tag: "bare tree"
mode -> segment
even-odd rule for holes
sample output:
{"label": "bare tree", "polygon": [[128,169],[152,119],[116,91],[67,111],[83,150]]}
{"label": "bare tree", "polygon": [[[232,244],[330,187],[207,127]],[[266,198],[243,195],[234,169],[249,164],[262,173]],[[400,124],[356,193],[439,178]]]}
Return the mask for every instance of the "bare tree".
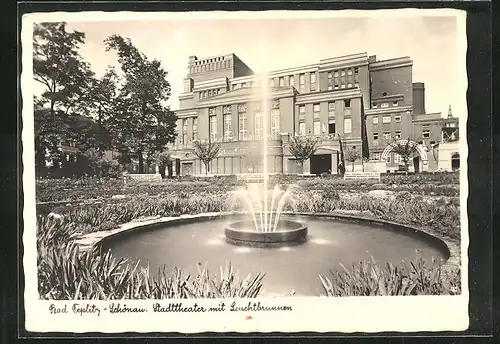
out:
{"label": "bare tree", "polygon": [[354,147],[345,151],[345,159],[346,161],[351,163],[352,165],[352,172],[354,172],[354,166],[356,161],[361,158],[361,155],[359,151]]}
{"label": "bare tree", "polygon": [[408,164],[409,160],[417,150],[415,145],[408,137],[408,140],[404,142],[400,141],[395,141],[392,150],[395,153],[400,155],[402,160],[403,160],[405,168],[405,173],[408,174]]}
{"label": "bare tree", "polygon": [[213,142],[209,140],[194,140],[193,143],[194,149],[194,153],[204,164],[206,168],[206,174],[208,174],[210,167],[210,162],[218,156],[220,149],[220,143],[216,142]]}
{"label": "bare tree", "polygon": [[317,148],[317,142],[318,142],[317,138],[310,136],[301,135],[291,136],[289,143],[289,148],[290,152],[295,158],[299,163],[303,170],[303,165],[305,161],[309,159],[315,152]]}

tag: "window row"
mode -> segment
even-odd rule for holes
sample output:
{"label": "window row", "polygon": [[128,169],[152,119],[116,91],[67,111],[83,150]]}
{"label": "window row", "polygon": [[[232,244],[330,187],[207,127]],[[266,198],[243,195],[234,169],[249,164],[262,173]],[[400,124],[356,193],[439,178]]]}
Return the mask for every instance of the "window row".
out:
{"label": "window row", "polygon": [[[401,132],[400,130],[396,130],[393,138],[391,131],[384,131],[383,134],[383,139],[386,140],[397,139],[401,139]],[[379,134],[378,132],[374,132],[373,135],[373,139],[374,141],[378,141],[379,139]]]}
{"label": "window row", "polygon": [[[336,134],[336,122],[333,120],[329,120],[327,128],[326,124],[322,124],[318,118],[313,121],[313,126],[312,131],[306,132],[306,122],[299,122],[299,135],[303,135],[310,134],[317,136],[324,134]],[[345,118],[343,122],[344,126],[344,134],[348,134],[352,133],[352,118]]]}
{"label": "window row", "polygon": [[[349,99],[345,99],[344,102],[344,115],[351,115],[351,100]],[[335,115],[336,107],[336,103],[334,102],[328,102],[328,107],[329,117],[334,117]],[[315,119],[319,119],[320,115],[320,105],[321,104],[317,103],[313,105],[313,116]],[[306,108],[305,105],[300,105],[299,108],[299,119],[305,119]]]}
{"label": "window row", "polygon": [[230,68],[231,66],[231,60],[225,60],[222,58],[216,58],[205,61],[201,61],[195,62],[195,66],[189,67],[189,70],[190,74],[195,73],[205,72],[218,70],[221,69]]}
{"label": "window row", "polygon": [[[392,116],[390,115],[385,115],[383,116],[382,117],[382,123],[391,123],[392,119]],[[379,123],[379,116],[374,116],[372,119],[374,125],[380,124]],[[401,122],[401,115],[395,115],[394,117],[394,121],[398,123]]]}
{"label": "window row", "polygon": [[372,102],[372,108],[389,108],[390,106],[395,107],[399,106],[399,101],[392,101],[391,103],[387,102],[382,102],[378,103],[376,102]]}
{"label": "window row", "polygon": [[217,95],[222,92],[222,89],[211,89],[213,90],[200,91],[199,94],[199,99],[202,99]]}
{"label": "window row", "polygon": [[[264,115],[261,110],[256,110],[254,113],[254,135],[252,136],[249,132],[247,105],[242,104],[238,106],[237,120],[238,118],[238,130],[237,134],[238,140],[246,140],[253,139],[258,140],[263,139],[265,134],[264,121]],[[270,112],[270,124],[268,132],[269,132],[272,139],[278,139],[280,134],[280,112],[279,108],[273,108]],[[230,110],[226,111],[223,110],[223,141],[232,141],[234,133],[232,126],[232,115]],[[209,132],[211,140],[215,140],[219,137],[218,128],[217,116],[209,113]]]}

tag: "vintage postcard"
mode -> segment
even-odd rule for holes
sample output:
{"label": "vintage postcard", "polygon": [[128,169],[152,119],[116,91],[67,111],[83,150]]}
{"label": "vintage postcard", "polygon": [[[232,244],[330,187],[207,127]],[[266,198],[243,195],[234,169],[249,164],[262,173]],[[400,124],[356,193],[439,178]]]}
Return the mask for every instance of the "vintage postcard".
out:
{"label": "vintage postcard", "polygon": [[165,332],[188,333],[219,332],[315,332],[319,333],[457,331],[468,329],[467,133],[465,11],[401,9],[368,11],[299,11],[156,13],[123,12],[33,13],[22,17],[22,125],[24,208],[24,308],[27,331],[75,333]]}

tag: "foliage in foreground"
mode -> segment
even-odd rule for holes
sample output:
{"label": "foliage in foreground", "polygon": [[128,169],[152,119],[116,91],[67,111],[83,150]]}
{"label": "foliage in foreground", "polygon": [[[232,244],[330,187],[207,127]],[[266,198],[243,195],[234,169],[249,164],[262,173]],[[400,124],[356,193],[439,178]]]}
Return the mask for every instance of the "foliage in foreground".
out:
{"label": "foliage in foreground", "polygon": [[164,266],[158,269],[157,273],[153,274],[148,267],[141,267],[138,262],[133,265],[126,260],[115,260],[110,252],[100,253],[96,250],[92,251],[80,252],[76,244],[68,244],[60,248],[52,247],[45,248],[43,256],[39,257],[38,268],[39,290],[41,299],[98,299],[102,300],[125,299],[152,299],[185,298],[256,298],[261,291],[264,274],[250,275],[242,281],[238,279],[232,265],[228,263],[225,269],[221,268],[219,276],[212,275],[205,267],[198,266],[198,275],[184,274],[180,269],[174,268],[172,273],[168,272]]}
{"label": "foliage in foreground", "polygon": [[340,264],[341,270],[330,270],[331,278],[321,275],[319,277],[327,296],[333,297],[344,296],[392,296],[415,295],[456,295],[461,293],[460,269],[444,270],[440,262],[434,260],[429,268],[421,257],[417,257],[417,264],[403,262],[399,267],[388,262],[382,268],[372,257],[371,262],[362,261],[357,265],[353,264],[352,269],[348,270],[344,265]]}

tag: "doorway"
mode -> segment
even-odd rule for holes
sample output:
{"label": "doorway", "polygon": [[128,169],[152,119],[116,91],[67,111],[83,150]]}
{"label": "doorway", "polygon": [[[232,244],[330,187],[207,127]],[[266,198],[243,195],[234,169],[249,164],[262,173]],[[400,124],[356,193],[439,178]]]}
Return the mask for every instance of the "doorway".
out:
{"label": "doorway", "polygon": [[418,157],[414,157],[413,159],[414,171],[415,173],[419,173],[420,171],[420,158]]}
{"label": "doorway", "polygon": [[460,157],[458,153],[456,153],[452,155],[451,159],[451,163],[452,171],[458,170],[460,167]]}
{"label": "doorway", "polygon": [[332,159],[332,155],[330,154],[317,154],[319,155],[315,155],[311,156],[310,161],[310,173],[313,174],[319,175],[323,173],[331,173]]}

